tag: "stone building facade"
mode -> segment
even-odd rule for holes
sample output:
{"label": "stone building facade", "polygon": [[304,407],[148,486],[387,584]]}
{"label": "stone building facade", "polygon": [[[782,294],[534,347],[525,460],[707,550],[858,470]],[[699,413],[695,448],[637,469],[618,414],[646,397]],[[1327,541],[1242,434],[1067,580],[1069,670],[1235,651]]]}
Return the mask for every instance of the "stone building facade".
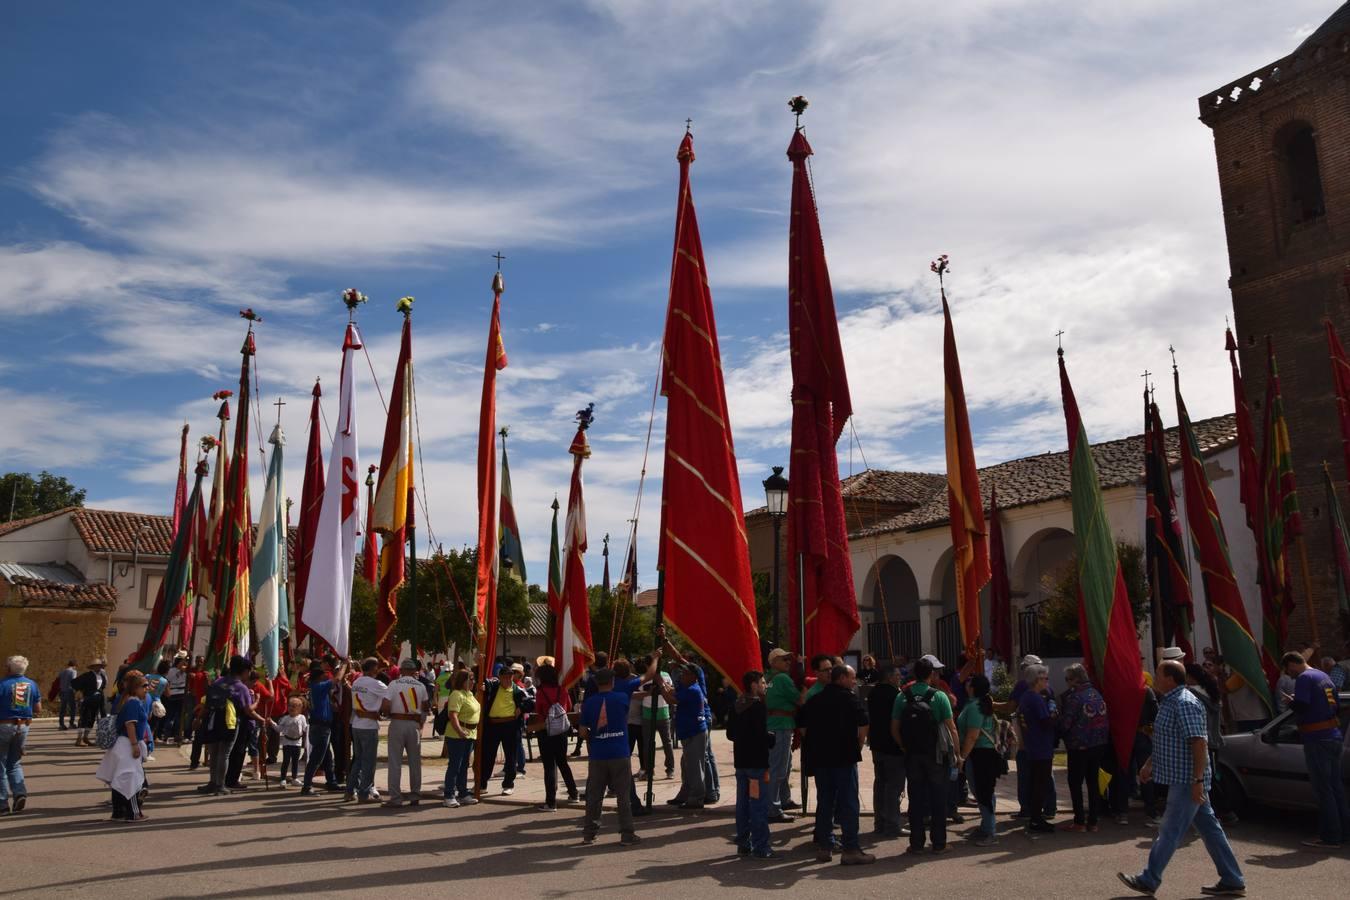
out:
{"label": "stone building facade", "polygon": [[[110,621],[117,602],[117,591],[104,584],[87,584],[73,571],[43,571],[44,567],[0,566],[0,660],[19,653],[29,659],[28,673],[39,685],[45,698],[49,686],[71,658],[82,671],[92,659],[107,657]],[[55,715],[56,707],[45,711]]]}

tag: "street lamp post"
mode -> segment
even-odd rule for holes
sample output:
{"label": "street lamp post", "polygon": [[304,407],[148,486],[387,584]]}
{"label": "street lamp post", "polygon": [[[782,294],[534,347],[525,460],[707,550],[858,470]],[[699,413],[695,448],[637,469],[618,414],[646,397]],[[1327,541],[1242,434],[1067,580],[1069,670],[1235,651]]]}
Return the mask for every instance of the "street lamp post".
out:
{"label": "street lamp post", "polygon": [[780,536],[781,522],[785,515],[789,482],[782,474],[783,466],[773,466],[771,475],[763,481],[767,509],[773,524],[773,569],[772,578],[774,643],[781,646],[780,607]]}

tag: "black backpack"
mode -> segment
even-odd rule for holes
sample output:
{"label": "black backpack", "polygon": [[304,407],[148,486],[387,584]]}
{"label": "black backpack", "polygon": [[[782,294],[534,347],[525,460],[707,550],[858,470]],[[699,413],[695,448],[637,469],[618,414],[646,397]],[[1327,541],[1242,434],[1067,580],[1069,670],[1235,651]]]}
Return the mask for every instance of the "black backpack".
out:
{"label": "black backpack", "polygon": [[926,758],[935,758],[938,739],[938,725],[934,719],[931,704],[932,691],[922,697],[917,697],[909,687],[903,691],[906,702],[900,717],[900,731],[905,751]]}
{"label": "black backpack", "polygon": [[[223,739],[223,735],[234,729],[229,724],[229,713],[232,703],[229,687],[225,683],[209,685],[204,698],[205,714],[203,725],[207,735],[217,740]],[[235,717],[237,723],[237,713]]]}

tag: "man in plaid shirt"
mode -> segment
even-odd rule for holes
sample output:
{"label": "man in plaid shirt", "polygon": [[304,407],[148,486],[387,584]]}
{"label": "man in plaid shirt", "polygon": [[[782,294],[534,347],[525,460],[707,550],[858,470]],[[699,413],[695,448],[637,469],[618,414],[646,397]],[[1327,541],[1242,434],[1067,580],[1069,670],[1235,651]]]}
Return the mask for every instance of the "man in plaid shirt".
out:
{"label": "man in plaid shirt", "polygon": [[1152,896],[1161,884],[1163,871],[1190,827],[1194,824],[1216,866],[1220,879],[1215,885],[1202,887],[1200,893],[1215,896],[1245,896],[1245,881],[1227,838],[1210,805],[1208,795],[1211,777],[1207,744],[1207,720],[1204,706],[1185,686],[1185,668],[1180,661],[1166,660],[1160,663],[1155,674],[1154,690],[1161,697],[1154,727],[1152,755],[1140,771],[1140,781],[1169,785],[1165,811],[1145,869],[1138,875],[1117,874],[1121,881],[1136,892]]}

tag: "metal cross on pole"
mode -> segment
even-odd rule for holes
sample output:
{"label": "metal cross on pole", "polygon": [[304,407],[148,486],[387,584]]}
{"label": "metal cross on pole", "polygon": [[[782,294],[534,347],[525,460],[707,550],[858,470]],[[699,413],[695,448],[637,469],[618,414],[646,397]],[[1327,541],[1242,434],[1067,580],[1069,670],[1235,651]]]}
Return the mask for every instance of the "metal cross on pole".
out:
{"label": "metal cross on pole", "polygon": [[277,418],[278,424],[280,423],[282,411],[281,408],[286,404],[284,400],[279,396],[278,399],[273,405],[278,409]]}
{"label": "metal cross on pole", "polygon": [[506,257],[499,251],[492,256],[497,262],[497,271],[500,272],[501,270],[501,263]]}

